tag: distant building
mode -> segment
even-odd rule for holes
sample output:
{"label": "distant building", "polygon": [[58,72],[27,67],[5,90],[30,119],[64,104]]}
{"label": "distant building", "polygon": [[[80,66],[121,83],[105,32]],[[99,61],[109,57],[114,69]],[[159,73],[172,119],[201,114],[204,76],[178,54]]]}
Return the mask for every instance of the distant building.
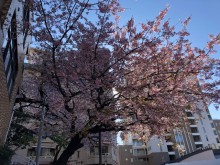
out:
{"label": "distant building", "polygon": [[216,120],[218,119],[214,119],[213,122],[215,126],[217,135],[218,135],[218,139],[216,139],[218,142],[219,144],[220,142],[219,143],[220,139],[220,119]]}
{"label": "distant building", "polygon": [[[72,159],[73,165],[77,164],[88,165],[99,165],[99,148],[98,143],[97,145],[91,146],[90,147],[86,146],[82,148],[75,152],[71,159]],[[107,165],[118,165],[118,153],[117,149],[116,140],[117,140],[115,135],[111,135],[111,138],[113,138],[109,141],[103,140],[102,143],[101,147],[102,149],[102,164]]]}
{"label": "distant building", "polygon": [[27,24],[24,22],[29,22],[30,16],[29,10],[29,6],[25,4],[25,1],[15,0],[1,0],[0,3],[0,106],[0,144],[4,143],[6,139],[12,115],[12,111],[14,104],[16,96],[22,77],[24,56],[28,52],[28,48],[30,37],[28,34],[28,26],[22,26]]}
{"label": "distant building", "polygon": [[131,145],[119,145],[118,147],[119,161],[119,165],[146,165],[147,163],[147,153],[146,148],[145,146],[139,147],[136,148],[135,146]]}
{"label": "distant building", "polygon": [[[91,146],[86,146],[81,148],[75,152],[73,156],[71,156],[68,162],[68,165],[99,165],[99,160],[98,143],[97,145]],[[102,149],[102,163],[105,165],[118,165],[118,159],[117,161],[118,155],[116,143],[116,136],[112,136],[111,142],[109,141],[102,141],[101,147]],[[54,159],[55,154],[56,150],[56,145],[58,145],[49,138],[43,138],[42,140],[40,157],[39,158],[39,165],[50,165]],[[28,161],[33,161],[37,158],[36,157],[37,144],[32,144],[24,149],[18,149],[15,156],[13,156],[12,161],[15,165],[16,165],[17,162],[19,165],[27,162]],[[59,153],[62,153],[62,149],[61,152]]]}
{"label": "distant building", "polygon": [[163,165],[219,165],[220,163],[220,149],[202,148],[204,149],[200,149],[194,152],[183,156],[179,158],[169,162],[162,164]]}
{"label": "distant building", "polygon": [[[163,137],[154,136],[146,143],[140,141],[136,138],[131,136],[127,138],[127,141],[125,141],[125,146],[119,146],[119,155],[120,165],[126,165],[125,162],[130,163],[133,161],[134,165],[139,165],[139,163],[135,163],[135,160],[141,159],[145,164],[152,165],[161,165],[161,164],[169,161],[174,160],[183,156],[194,152],[200,149],[209,147],[215,149],[220,149],[220,145],[219,138],[217,133],[219,128],[216,125],[220,126],[220,121],[216,122],[212,120],[210,113],[207,110],[205,105],[203,110],[200,115],[199,115],[190,111],[186,111],[186,116],[189,121],[185,122],[181,128],[176,128],[169,132]],[[140,156],[142,156],[138,158],[133,157],[138,154]]]}

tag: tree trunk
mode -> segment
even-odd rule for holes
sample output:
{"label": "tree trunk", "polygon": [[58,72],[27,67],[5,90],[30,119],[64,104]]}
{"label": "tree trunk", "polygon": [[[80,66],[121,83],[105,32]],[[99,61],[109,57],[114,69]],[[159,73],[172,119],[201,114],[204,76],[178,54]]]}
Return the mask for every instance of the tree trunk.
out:
{"label": "tree trunk", "polygon": [[77,135],[76,135],[72,138],[71,139],[71,140],[68,146],[67,147],[62,153],[56,162],[53,163],[53,165],[67,165],[68,161],[69,158],[73,155],[75,151],[84,146],[83,145],[81,142],[82,139],[78,133]]}

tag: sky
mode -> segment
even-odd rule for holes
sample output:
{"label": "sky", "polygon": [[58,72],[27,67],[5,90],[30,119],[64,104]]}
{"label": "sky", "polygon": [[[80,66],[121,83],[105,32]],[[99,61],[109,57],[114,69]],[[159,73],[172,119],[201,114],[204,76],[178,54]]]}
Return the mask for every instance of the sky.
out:
{"label": "sky", "polygon": [[[187,29],[190,34],[189,39],[193,46],[200,47],[200,48],[204,47],[209,39],[209,34],[215,35],[220,33],[220,0],[121,0],[121,5],[125,8],[125,12],[120,15],[121,16],[120,20],[123,24],[132,17],[133,17],[137,26],[139,26],[142,22],[146,22],[155,18],[159,13],[162,10],[168,5],[170,6],[169,11],[165,18],[165,20],[169,19],[170,23],[178,28],[178,27],[182,27],[180,21],[184,21],[187,17],[191,17],[191,19]],[[220,110],[217,111],[213,106],[209,106],[210,113],[213,119],[220,119]],[[216,48],[219,52],[212,56],[215,58],[220,58],[220,51],[220,46]]]}

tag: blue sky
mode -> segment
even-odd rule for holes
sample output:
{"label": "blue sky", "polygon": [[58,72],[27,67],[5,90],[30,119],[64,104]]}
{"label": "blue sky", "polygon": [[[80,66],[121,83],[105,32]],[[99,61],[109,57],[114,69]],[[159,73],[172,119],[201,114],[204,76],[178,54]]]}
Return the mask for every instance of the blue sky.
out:
{"label": "blue sky", "polygon": [[[141,23],[149,20],[153,20],[158,14],[162,10],[168,5],[170,6],[169,12],[165,18],[170,20],[171,24],[177,26],[181,26],[180,20],[184,21],[187,17],[191,16],[191,20],[187,29],[190,33],[189,38],[193,45],[197,47],[204,47],[209,39],[208,35],[211,34],[215,35],[220,33],[220,0],[120,0],[122,6],[126,9],[125,12],[121,14],[121,22],[124,23],[130,18],[133,17],[137,26]],[[216,111],[213,107],[210,107],[210,112],[213,118],[220,119],[220,110]],[[213,56],[216,58],[220,58],[220,49],[218,46],[219,53]]]}

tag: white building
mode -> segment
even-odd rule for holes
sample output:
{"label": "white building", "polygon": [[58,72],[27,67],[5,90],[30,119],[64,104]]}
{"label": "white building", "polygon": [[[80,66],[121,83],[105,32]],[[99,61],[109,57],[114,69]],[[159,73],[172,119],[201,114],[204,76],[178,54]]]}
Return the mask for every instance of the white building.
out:
{"label": "white building", "polygon": [[219,138],[217,132],[210,114],[207,110],[205,105],[201,114],[193,113],[190,111],[186,111],[186,116],[188,120],[187,122],[183,122],[183,127],[174,129],[163,137],[153,136],[145,145],[143,142],[139,141],[134,137],[128,137],[124,144],[128,145],[132,145],[133,153],[133,157],[135,153],[140,153],[145,152],[142,155],[144,162],[146,159],[146,164],[153,165],[159,165],[168,161],[176,159],[184,155],[189,154],[198,150],[198,149],[210,147],[214,149],[220,149]]}

